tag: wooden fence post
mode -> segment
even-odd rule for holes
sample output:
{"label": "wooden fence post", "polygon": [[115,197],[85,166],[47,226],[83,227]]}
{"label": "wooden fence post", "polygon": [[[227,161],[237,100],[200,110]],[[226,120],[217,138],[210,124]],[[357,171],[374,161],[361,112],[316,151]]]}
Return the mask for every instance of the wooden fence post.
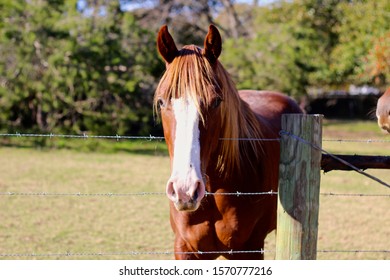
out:
{"label": "wooden fence post", "polygon": [[289,114],[282,116],[282,134],[280,144],[281,148],[280,151],[281,155],[279,169],[279,181],[277,219],[276,248],[276,259],[286,259],[290,260],[303,259],[316,259],[318,226],[319,197],[321,162],[321,151],[312,147],[309,142],[321,148],[322,138],[322,115]]}

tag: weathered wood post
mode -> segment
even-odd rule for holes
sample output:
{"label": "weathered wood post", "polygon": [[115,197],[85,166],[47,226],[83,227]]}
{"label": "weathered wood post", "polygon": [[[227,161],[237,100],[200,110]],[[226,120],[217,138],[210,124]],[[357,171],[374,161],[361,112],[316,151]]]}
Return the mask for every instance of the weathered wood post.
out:
{"label": "weathered wood post", "polygon": [[321,151],[313,146],[321,147],[322,139],[322,115],[289,114],[282,116],[282,130],[280,144],[281,148],[280,153],[278,202],[276,245],[276,259],[286,259],[290,260],[305,259],[316,259],[318,226],[319,198],[321,162]]}

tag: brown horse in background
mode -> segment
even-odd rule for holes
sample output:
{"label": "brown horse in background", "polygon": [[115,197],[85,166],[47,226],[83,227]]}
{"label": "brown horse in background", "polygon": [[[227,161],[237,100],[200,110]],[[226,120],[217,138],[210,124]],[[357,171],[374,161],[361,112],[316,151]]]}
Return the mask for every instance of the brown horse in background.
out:
{"label": "brown horse in background", "polygon": [[376,114],[379,127],[385,132],[390,133],[390,88],[388,88],[383,95],[379,98],[377,103]]}
{"label": "brown horse in background", "polygon": [[[166,70],[158,86],[155,96],[155,105],[160,111],[165,137],[171,160],[171,175],[167,183],[166,192],[170,202],[170,222],[175,235],[174,251],[176,259],[214,259],[220,256],[230,259],[263,259],[264,238],[276,227],[276,215],[277,197],[273,195],[244,195],[247,193],[277,191],[278,183],[279,153],[279,141],[262,141],[258,139],[277,139],[281,126],[281,115],[287,113],[302,113],[298,105],[287,96],[274,92],[248,90],[238,92],[231,78],[218,59],[222,49],[222,41],[218,29],[211,24],[204,42],[204,50],[191,44],[178,50],[166,26],[162,27],[158,33],[157,44],[159,52],[166,62]],[[227,195],[227,193],[242,193],[243,195]],[[242,254],[234,251],[253,251]]]}

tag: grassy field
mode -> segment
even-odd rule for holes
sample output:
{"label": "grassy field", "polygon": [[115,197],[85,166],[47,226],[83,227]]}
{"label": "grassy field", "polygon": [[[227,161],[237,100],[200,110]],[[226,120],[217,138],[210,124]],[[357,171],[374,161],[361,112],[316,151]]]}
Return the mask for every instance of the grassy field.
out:
{"label": "grassy field", "polygon": [[[172,251],[173,237],[169,224],[168,201],[164,195],[126,196],[17,196],[0,195],[0,259],[173,259],[171,254],[148,254],[148,252],[163,252]],[[0,149],[0,192],[38,193],[105,193],[164,192],[166,181],[169,175],[169,162],[164,143],[156,142],[102,141],[49,139],[48,148],[32,148],[28,139],[19,138],[5,141]],[[378,252],[373,253],[327,252],[323,251],[378,250],[390,250],[390,198],[367,196],[320,196],[318,259],[390,259],[390,253]],[[324,123],[323,149],[336,153],[390,155],[390,142],[355,142],[327,141],[331,139],[371,139],[390,140],[378,130],[374,122],[328,122]],[[390,194],[389,189],[355,172],[333,171],[322,175],[321,193],[363,194]],[[274,259],[275,237],[272,232],[266,241],[267,259]],[[368,172],[390,183],[390,172],[386,170],[372,170]],[[139,255],[121,254],[120,253],[135,252],[145,252]]]}

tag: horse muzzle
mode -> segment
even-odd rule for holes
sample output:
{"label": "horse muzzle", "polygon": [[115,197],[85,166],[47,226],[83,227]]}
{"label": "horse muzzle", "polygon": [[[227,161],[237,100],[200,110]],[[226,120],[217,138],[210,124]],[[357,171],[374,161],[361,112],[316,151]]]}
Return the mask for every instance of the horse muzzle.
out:
{"label": "horse muzzle", "polygon": [[199,206],[201,201],[205,195],[205,186],[202,180],[196,177],[181,178],[179,177],[171,177],[168,182],[166,189],[166,193],[168,197],[173,203],[175,207],[178,211],[193,211],[197,210]]}

